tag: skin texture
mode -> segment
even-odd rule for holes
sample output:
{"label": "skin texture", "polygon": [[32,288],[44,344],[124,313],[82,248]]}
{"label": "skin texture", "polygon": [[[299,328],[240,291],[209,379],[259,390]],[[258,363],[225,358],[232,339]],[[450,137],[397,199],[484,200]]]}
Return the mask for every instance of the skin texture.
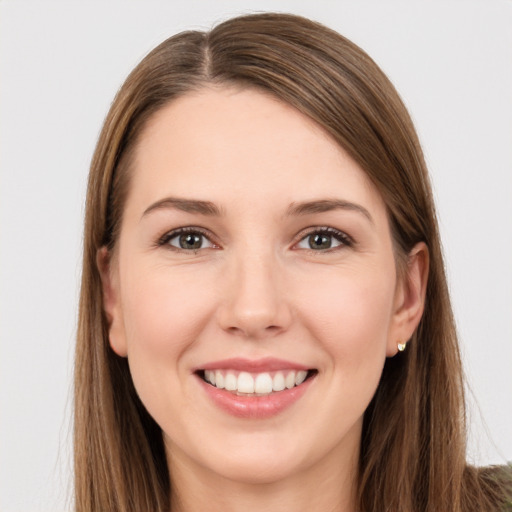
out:
{"label": "skin texture", "polygon": [[[313,122],[288,106],[258,91],[208,87],[178,99],[157,112],[143,132],[136,151],[132,179],[124,213],[119,240],[113,256],[104,249],[98,254],[113,351],[128,359],[135,386],[146,408],[163,430],[173,487],[173,510],[352,510],[363,413],[375,392],[386,357],[394,357],[399,341],[408,340],[419,322],[423,308],[428,262],[427,248],[421,243],[411,251],[406,280],[398,280],[386,209],[381,196],[356,163]],[[210,362],[235,357],[253,360],[274,356],[318,370],[302,398],[277,415],[266,419],[234,417],[216,406],[206,394],[194,370]],[[220,215],[207,215],[166,206],[146,210],[167,197],[212,202]],[[195,227],[206,235],[199,250],[179,250],[179,236],[158,245],[164,234],[183,227]],[[337,229],[349,237],[349,244],[334,238],[330,249],[310,249],[311,233],[327,228]],[[342,200],[358,206],[315,212],[289,212],[300,202]]]}

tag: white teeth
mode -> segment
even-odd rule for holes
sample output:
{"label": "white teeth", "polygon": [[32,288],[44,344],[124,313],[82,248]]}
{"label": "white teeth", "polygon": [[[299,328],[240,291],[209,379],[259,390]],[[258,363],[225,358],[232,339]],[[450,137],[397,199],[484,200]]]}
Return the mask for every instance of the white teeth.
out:
{"label": "white teeth", "polygon": [[237,386],[238,392],[245,393],[254,393],[254,386],[255,384],[252,375],[246,372],[241,372],[238,377],[238,384]]}
{"label": "white teeth", "polygon": [[296,385],[300,385],[305,380],[307,375],[307,371],[306,371],[300,370],[302,371],[298,371],[296,375],[295,382]]}
{"label": "white teeth", "polygon": [[286,389],[290,389],[303,383],[306,379],[308,372],[303,370],[286,372],[282,371],[276,372],[273,377],[267,372],[252,374],[248,372],[241,372],[237,375],[235,371],[217,370],[204,370],[204,376],[205,380],[220,389],[224,389],[245,394],[267,395],[273,392],[278,392]]}
{"label": "white teeth", "polygon": [[217,370],[215,373],[215,386],[220,389],[222,389],[225,387],[224,378],[223,373],[222,375],[221,371]]}
{"label": "white teeth", "polygon": [[234,391],[237,390],[237,380],[236,376],[232,373],[228,372],[225,378],[224,385],[226,390],[230,391]]}
{"label": "white teeth", "polygon": [[273,388],[273,382],[271,376],[267,373],[258,374],[255,380],[254,389],[255,393],[262,394],[267,394],[272,392]]}
{"label": "white teeth", "polygon": [[206,370],[205,373],[205,379],[212,384],[215,385],[215,372],[213,371]]}
{"label": "white teeth", "polygon": [[295,385],[295,380],[296,376],[295,372],[289,372],[286,377],[285,380],[285,384],[286,388],[290,389],[294,387]]}
{"label": "white teeth", "polygon": [[273,391],[280,391],[284,390],[286,386],[285,384],[285,380],[284,376],[282,372],[277,372],[274,376],[272,386]]}

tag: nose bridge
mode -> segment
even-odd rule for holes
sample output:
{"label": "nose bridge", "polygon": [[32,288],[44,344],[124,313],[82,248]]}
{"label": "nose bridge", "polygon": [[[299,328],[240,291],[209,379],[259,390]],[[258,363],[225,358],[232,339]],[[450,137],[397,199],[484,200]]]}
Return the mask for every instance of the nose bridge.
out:
{"label": "nose bridge", "polygon": [[256,249],[250,244],[233,257],[229,270],[228,285],[222,306],[221,319],[222,327],[231,332],[257,338],[274,334],[286,328],[290,320],[290,314],[284,294],[282,279],[278,258],[274,251],[269,247],[260,247]]}

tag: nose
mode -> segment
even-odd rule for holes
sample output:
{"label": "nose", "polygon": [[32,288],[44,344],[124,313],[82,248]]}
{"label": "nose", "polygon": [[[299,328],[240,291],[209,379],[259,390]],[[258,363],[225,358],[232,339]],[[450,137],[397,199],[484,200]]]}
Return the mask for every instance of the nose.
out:
{"label": "nose", "polygon": [[253,255],[249,257],[241,257],[229,268],[229,276],[221,294],[222,298],[218,311],[218,321],[221,328],[233,334],[252,339],[260,339],[272,337],[288,329],[292,318],[290,306],[286,297],[282,275],[273,257],[269,255]]}

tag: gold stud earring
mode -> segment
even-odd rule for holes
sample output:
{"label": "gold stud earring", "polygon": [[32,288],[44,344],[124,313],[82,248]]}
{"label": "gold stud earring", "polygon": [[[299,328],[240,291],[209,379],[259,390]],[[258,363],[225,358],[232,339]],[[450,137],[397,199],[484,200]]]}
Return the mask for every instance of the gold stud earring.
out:
{"label": "gold stud earring", "polygon": [[402,352],[404,351],[406,347],[406,343],[398,343],[397,347],[398,349],[398,351]]}

